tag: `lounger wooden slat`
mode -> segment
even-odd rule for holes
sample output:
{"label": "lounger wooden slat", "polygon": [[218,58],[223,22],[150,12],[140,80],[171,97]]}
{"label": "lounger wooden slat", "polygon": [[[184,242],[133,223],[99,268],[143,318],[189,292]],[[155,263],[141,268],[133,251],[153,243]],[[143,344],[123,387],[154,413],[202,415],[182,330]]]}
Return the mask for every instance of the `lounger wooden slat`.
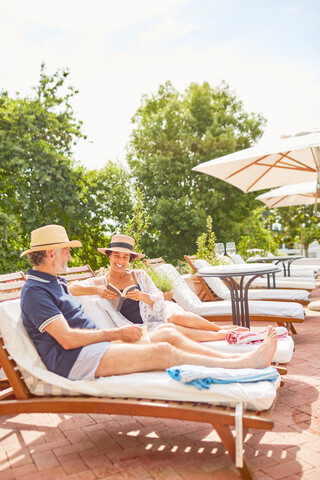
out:
{"label": "lounger wooden slat", "polygon": [[0,275],[0,301],[10,300],[13,299],[20,298],[21,290],[26,280],[26,275],[21,271],[10,273]]}
{"label": "lounger wooden slat", "polygon": [[148,259],[144,259],[143,262],[147,265],[152,266],[150,267],[155,267],[159,265],[164,264],[166,263],[164,259],[161,257],[157,257],[159,258]]}
{"label": "lounger wooden slat", "polygon": [[69,282],[76,280],[83,280],[87,278],[91,278],[91,277],[95,276],[93,271],[89,265],[85,265],[83,266],[73,267],[69,267],[67,273],[59,275],[64,278]]}
{"label": "lounger wooden slat", "polygon": [[[202,290],[206,292],[206,294],[208,301],[215,301],[220,299],[210,288],[203,278],[201,277],[197,277],[202,288]],[[197,270],[194,265],[194,261],[198,259],[198,257],[196,256],[189,256],[185,255],[184,258],[195,274],[197,273]],[[199,294],[198,293],[199,298],[203,301]]]}

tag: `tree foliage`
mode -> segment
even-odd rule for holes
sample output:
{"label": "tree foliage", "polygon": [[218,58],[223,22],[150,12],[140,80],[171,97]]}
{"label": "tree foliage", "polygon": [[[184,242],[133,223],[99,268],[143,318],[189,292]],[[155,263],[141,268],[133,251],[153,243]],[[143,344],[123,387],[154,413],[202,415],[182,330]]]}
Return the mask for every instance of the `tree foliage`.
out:
{"label": "tree foliage", "polygon": [[242,104],[224,83],[214,89],[207,83],[200,85],[192,83],[182,95],[169,83],[159,86],[158,92],[143,96],[141,105],[132,119],[134,126],[128,150],[128,161],[137,185],[144,194],[146,207],[150,218],[150,236],[144,239],[144,250],[151,256],[163,256],[169,260],[175,260],[187,253],[195,251],[197,238],[203,230],[208,215],[212,216],[214,230],[218,241],[238,240],[240,232],[240,225],[252,208],[253,195],[243,195],[234,187],[212,177],[191,171],[193,167],[201,162],[227,154],[250,146],[262,133],[264,119],[259,115],[244,112]]}
{"label": "tree foliage", "polygon": [[275,253],[277,252],[279,244],[279,239],[266,224],[263,215],[263,207],[259,207],[252,211],[242,226],[241,233],[237,246],[237,250],[245,260],[252,255],[247,251],[255,248],[262,249],[267,254],[268,252]]}
{"label": "tree foliage", "polygon": [[287,247],[294,247],[296,243],[302,243],[307,257],[309,244],[316,240],[320,241],[320,231],[319,218],[314,213],[314,205],[307,205],[305,206],[297,206],[274,209],[270,210],[266,208],[265,213],[266,218],[265,223],[266,226],[271,229],[273,224],[277,221],[282,227],[281,231],[277,234],[279,238],[279,242],[286,244]]}
{"label": "tree foliage", "polygon": [[85,137],[81,131],[82,123],[76,119],[71,105],[72,99],[77,92],[74,88],[67,85],[69,70],[58,71],[51,76],[46,74],[42,64],[39,84],[34,88],[30,96],[22,98],[17,94],[16,98],[11,98],[6,91],[0,92],[0,229],[1,247],[0,270],[4,272],[26,267],[26,261],[19,258],[19,253],[30,245],[30,231],[47,224],[62,224],[66,229],[70,238],[79,238],[85,246],[76,252],[76,261],[90,263],[94,267],[98,261],[95,249],[111,229],[108,219],[114,218],[113,227],[119,222],[124,221],[130,213],[129,179],[126,173],[114,165],[108,165],[100,171],[89,172],[73,160],[73,149],[78,140]]}

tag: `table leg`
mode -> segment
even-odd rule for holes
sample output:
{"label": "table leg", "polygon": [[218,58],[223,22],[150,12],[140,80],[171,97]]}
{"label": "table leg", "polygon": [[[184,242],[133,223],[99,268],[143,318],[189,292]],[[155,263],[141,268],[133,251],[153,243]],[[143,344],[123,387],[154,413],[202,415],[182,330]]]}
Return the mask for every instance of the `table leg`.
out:
{"label": "table leg", "polygon": [[240,319],[240,301],[238,293],[238,287],[235,281],[232,277],[227,277],[225,278],[224,279],[225,283],[229,289],[230,290],[231,300],[232,313],[233,325],[241,326]]}
{"label": "table leg", "polygon": [[[287,274],[286,268],[285,261],[279,260],[274,263],[277,265],[281,262],[282,262],[283,269],[284,273],[284,278],[285,276],[286,278]],[[291,275],[287,275],[289,276]]]}
{"label": "table leg", "polygon": [[[248,293],[251,283],[257,278],[262,275],[254,275],[248,280],[247,281],[244,288],[243,295],[244,315],[242,319],[242,325],[250,329],[249,305],[248,298]],[[244,280],[244,277],[241,279]]]}
{"label": "table leg", "polygon": [[288,266],[287,268],[289,278],[291,275],[290,269],[291,263],[296,259],[291,259],[293,260],[288,260]]}

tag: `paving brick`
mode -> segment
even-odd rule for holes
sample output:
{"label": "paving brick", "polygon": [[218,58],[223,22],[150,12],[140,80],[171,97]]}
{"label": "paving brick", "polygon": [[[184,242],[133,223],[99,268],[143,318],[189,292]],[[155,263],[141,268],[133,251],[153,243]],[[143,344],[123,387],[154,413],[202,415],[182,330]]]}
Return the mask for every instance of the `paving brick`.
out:
{"label": "paving brick", "polygon": [[38,470],[40,470],[47,469],[52,467],[59,466],[59,462],[58,462],[57,458],[52,451],[46,451],[44,452],[39,452],[32,454],[32,458]]}
{"label": "paving brick", "polygon": [[65,476],[63,470],[60,466],[58,467],[50,468],[39,472],[27,475],[23,477],[23,480],[58,480],[63,478],[64,480]]}
{"label": "paving brick", "polygon": [[68,455],[60,458],[61,465],[66,474],[79,474],[84,472],[88,470],[88,468],[86,464],[77,454],[72,454],[74,455]]}
{"label": "paving brick", "polygon": [[34,464],[29,464],[27,465],[26,465],[14,468],[8,468],[5,470],[1,471],[1,475],[0,476],[1,480],[21,479],[25,479],[25,477],[31,475],[29,474],[37,473],[37,470]]}
{"label": "paving brick", "polygon": [[[0,438],[0,476],[1,480],[94,480],[199,480],[224,480],[240,478],[229,456],[222,447],[217,433],[208,425],[177,420],[115,415],[85,414],[21,414],[1,417]],[[298,335],[294,335],[295,349],[292,361],[289,365],[284,387],[280,390],[274,414],[275,426],[271,431],[251,430],[246,439],[245,452],[256,480],[320,480],[320,359],[319,355],[320,333],[319,327],[320,313],[313,313],[298,328]],[[320,299],[320,289],[313,293],[313,299]]]}

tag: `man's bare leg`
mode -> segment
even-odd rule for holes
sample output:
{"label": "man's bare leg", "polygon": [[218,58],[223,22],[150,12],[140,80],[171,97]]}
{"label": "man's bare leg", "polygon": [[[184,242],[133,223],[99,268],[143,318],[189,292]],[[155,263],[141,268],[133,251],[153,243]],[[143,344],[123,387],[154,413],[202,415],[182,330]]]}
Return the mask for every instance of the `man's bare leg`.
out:
{"label": "man's bare leg", "polygon": [[160,370],[164,370],[173,366],[186,364],[193,365],[200,365],[210,367],[235,368],[264,368],[270,365],[272,359],[276,349],[277,341],[277,334],[275,330],[268,326],[268,334],[264,340],[255,351],[249,353],[239,354],[239,356],[230,358],[215,358],[204,355],[199,355],[182,351],[175,347],[167,343],[158,343],[147,345],[117,344],[111,345],[101,360],[96,372],[96,377]]}

